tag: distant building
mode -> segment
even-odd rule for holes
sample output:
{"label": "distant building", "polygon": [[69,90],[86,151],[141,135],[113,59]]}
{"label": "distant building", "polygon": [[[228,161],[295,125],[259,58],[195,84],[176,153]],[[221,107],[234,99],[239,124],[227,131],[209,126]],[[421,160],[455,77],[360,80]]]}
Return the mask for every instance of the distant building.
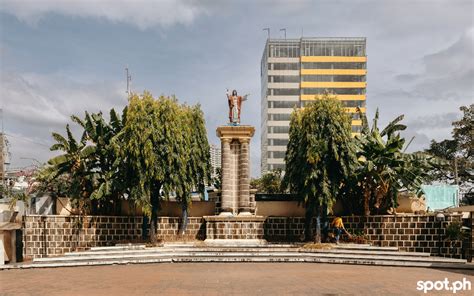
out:
{"label": "distant building", "polygon": [[220,148],[216,145],[212,144],[210,145],[211,165],[212,168],[211,173],[211,178],[213,178],[217,177],[217,169],[221,169],[221,148]]}
{"label": "distant building", "polygon": [[284,158],[289,137],[289,131],[290,115],[294,107],[301,108],[307,103],[317,99],[326,92],[334,94],[341,100],[347,111],[352,117],[352,131],[353,135],[360,133],[361,127],[361,121],[355,108],[359,107],[364,114],[366,110],[366,38],[302,38],[298,39],[267,39],[261,63],[261,173],[276,169],[284,169]]}

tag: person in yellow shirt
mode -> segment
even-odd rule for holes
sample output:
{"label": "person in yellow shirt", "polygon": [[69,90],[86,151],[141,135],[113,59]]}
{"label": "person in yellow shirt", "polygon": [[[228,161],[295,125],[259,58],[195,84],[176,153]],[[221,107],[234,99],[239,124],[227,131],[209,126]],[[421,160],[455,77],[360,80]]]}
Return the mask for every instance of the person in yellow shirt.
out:
{"label": "person in yellow shirt", "polygon": [[341,217],[335,217],[332,222],[331,225],[335,230],[336,245],[337,244],[339,244],[339,239],[342,232],[345,232],[350,238],[351,236],[347,231],[344,226],[343,221]]}

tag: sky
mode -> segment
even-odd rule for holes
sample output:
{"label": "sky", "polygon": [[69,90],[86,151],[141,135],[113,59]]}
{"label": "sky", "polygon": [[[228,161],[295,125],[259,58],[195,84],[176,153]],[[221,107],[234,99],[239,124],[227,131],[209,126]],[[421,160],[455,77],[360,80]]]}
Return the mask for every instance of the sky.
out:
{"label": "sky", "polygon": [[287,38],[314,37],[367,37],[367,110],[369,121],[379,107],[382,126],[401,114],[405,115],[404,123],[409,127],[403,134],[408,140],[415,137],[407,151],[418,151],[428,147],[431,139],[442,140],[451,136],[451,122],[461,117],[460,106],[474,103],[474,1],[402,0],[338,0],[317,1],[295,0],[264,1],[252,0],[230,1],[208,0],[198,1],[172,0],[0,0],[0,106],[3,111],[3,127],[9,143],[11,169],[43,163],[55,154],[48,149],[53,142],[51,132],[64,132],[72,114],[81,116],[86,111],[107,113],[112,107],[120,111],[127,104],[125,67],[129,67],[132,77],[132,91],[138,93],[148,90],[154,95],[175,95],[182,102],[201,105],[205,116],[210,144],[220,144],[215,134],[216,127],[227,122],[227,104],[225,94],[227,88],[250,94],[242,109],[242,123],[256,126],[256,133],[251,143],[251,170],[254,177],[260,175],[260,62],[267,36],[263,28],[270,28],[272,38],[283,38],[282,28],[286,28]]}

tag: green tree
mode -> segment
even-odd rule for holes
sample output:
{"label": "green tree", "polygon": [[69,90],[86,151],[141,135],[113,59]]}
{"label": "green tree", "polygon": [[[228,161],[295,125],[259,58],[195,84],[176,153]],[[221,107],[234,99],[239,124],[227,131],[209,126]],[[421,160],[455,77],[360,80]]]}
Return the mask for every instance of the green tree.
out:
{"label": "green tree", "polygon": [[262,193],[275,194],[280,193],[284,193],[281,182],[282,182],[282,169],[278,169],[268,172],[264,173],[260,178],[253,179],[251,182],[251,187],[257,189],[257,192]]}
{"label": "green tree", "polygon": [[293,111],[290,122],[289,141],[285,158],[286,172],[283,181],[284,186],[288,188],[290,192],[298,195],[306,208],[305,235],[306,239],[311,239],[312,218],[316,213],[316,241],[321,242],[321,216],[323,219],[324,229],[327,228],[326,216],[328,207],[332,206],[336,199],[343,183],[348,179],[355,161],[354,154],[355,153],[351,138],[351,123],[350,118],[345,112],[340,102],[326,94],[322,99],[310,104],[303,109]]}
{"label": "green tree", "polygon": [[180,179],[180,190],[177,198],[181,205],[182,211],[182,222],[180,231],[183,235],[187,229],[188,215],[188,210],[191,203],[191,191],[196,190],[201,194],[204,194],[205,186],[211,179],[210,175],[211,171],[210,158],[210,148],[207,137],[205,125],[204,116],[199,105],[192,107],[183,106],[183,127],[180,132],[184,133],[183,137],[186,141],[185,143],[186,147],[182,165],[185,169]]}
{"label": "green tree", "polygon": [[[199,106],[191,107],[179,105],[176,99],[162,96],[155,100],[150,93],[146,92],[140,96],[135,94],[131,96],[123,117],[123,128],[115,140],[115,147],[127,169],[125,179],[130,192],[130,196],[144,211],[144,226],[148,222],[145,218],[150,217],[150,237],[152,242],[156,242],[156,230],[161,198],[167,198],[174,193],[183,206],[184,222],[186,221],[187,210],[190,199],[190,192],[195,188],[200,191],[204,190],[204,180],[208,179],[209,170],[209,146],[207,141],[203,116]],[[144,236],[146,232],[146,227],[144,227]]]}
{"label": "green tree", "polygon": [[446,139],[439,142],[432,140],[429,148],[424,151],[435,157],[433,168],[430,173],[431,181],[440,181],[449,183],[453,183],[462,187],[466,188],[465,201],[469,204],[474,204],[474,192],[472,188],[472,183],[474,183],[474,103],[469,106],[461,106],[460,109],[464,115],[461,119],[452,123],[453,127],[452,135],[452,139]]}
{"label": "green tree", "polygon": [[92,114],[85,112],[85,118],[81,119],[75,115],[70,118],[82,127],[82,135],[80,141],[75,140],[68,124],[66,128],[66,138],[54,132],[53,137],[57,143],[52,146],[50,150],[63,152],[64,153],[49,160],[47,165],[39,171],[37,178],[40,183],[38,190],[49,190],[55,202],[58,195],[66,195],[72,198],[73,204],[76,206],[90,200],[93,206],[92,213],[97,214],[117,214],[120,210],[120,202],[126,191],[123,180],[120,176],[124,174],[122,164],[110,141],[122,130],[121,119],[112,108],[110,112],[110,121],[108,122],[103,118],[102,113]]}
{"label": "green tree", "polygon": [[[381,131],[378,126],[379,113],[377,109],[372,127],[369,127],[366,116],[359,110],[362,121],[362,131],[360,136],[356,136],[357,157],[358,163],[354,172],[344,188],[344,200],[352,203],[353,210],[357,211],[362,208],[365,215],[370,215],[371,213],[384,214],[389,210],[397,207],[398,191],[403,188],[416,193],[420,193],[420,187],[427,174],[426,172],[430,167],[429,160],[425,155],[404,153],[405,139],[398,133],[407,127],[400,123],[405,116],[401,115],[392,121]],[[362,200],[362,205],[358,202]]]}

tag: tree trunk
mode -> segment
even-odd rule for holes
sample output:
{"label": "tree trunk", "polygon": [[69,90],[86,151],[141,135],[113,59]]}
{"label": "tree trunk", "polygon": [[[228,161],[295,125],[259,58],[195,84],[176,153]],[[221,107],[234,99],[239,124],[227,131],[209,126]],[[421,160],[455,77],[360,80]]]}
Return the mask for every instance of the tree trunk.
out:
{"label": "tree trunk", "polygon": [[316,219],[316,232],[315,237],[314,239],[315,243],[321,243],[321,216],[319,212],[319,210]]}
{"label": "tree trunk", "polygon": [[[370,185],[365,185],[363,188],[364,207],[364,214],[365,216],[369,216],[370,214],[370,195],[371,197]],[[368,181],[367,182],[368,184]]]}
{"label": "tree trunk", "polygon": [[145,240],[147,239],[148,221],[148,217],[145,213],[143,216],[142,227],[142,239]]}
{"label": "tree trunk", "polygon": [[326,242],[328,237],[329,227],[327,211],[328,213],[328,206],[327,204],[323,204],[323,205],[321,208],[321,214],[322,232],[322,237],[321,237],[323,242]]}
{"label": "tree trunk", "polygon": [[186,231],[188,222],[188,205],[186,200],[184,200],[181,205],[182,207],[182,221],[180,233],[182,235],[184,235]]}
{"label": "tree trunk", "polygon": [[157,242],[157,236],[156,238],[157,232],[158,213],[159,207],[159,196],[153,192],[151,198],[151,203],[152,209],[151,213],[150,230],[150,240],[153,244]]}
{"label": "tree trunk", "polygon": [[314,215],[314,203],[313,201],[309,201],[307,205],[305,219],[304,231],[305,241],[311,241],[313,237],[312,228],[312,219]]}

